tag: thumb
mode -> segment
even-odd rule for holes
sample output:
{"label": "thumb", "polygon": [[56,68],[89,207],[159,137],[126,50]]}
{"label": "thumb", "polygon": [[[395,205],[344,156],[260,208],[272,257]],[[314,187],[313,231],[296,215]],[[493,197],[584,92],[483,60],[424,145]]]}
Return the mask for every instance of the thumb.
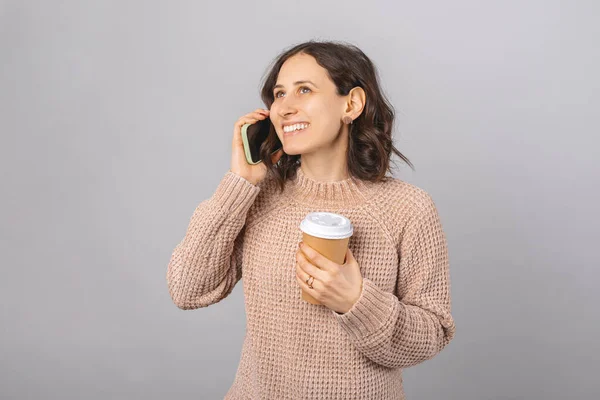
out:
{"label": "thumb", "polygon": [[346,256],[344,264],[345,268],[351,268],[347,270],[349,276],[351,276],[353,280],[362,280],[363,275],[359,265],[352,252],[348,247],[346,254]]}
{"label": "thumb", "polygon": [[344,264],[352,264],[356,261],[354,257],[352,252],[348,246],[346,253],[344,261]]}

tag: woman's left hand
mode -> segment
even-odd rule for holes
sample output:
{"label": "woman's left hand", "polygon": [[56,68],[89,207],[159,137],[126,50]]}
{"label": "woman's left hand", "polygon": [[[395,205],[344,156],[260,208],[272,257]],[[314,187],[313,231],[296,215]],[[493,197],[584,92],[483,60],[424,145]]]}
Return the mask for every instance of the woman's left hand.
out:
{"label": "woman's left hand", "polygon": [[[328,308],[339,313],[345,313],[349,311],[359,298],[361,294],[363,281],[359,266],[350,249],[347,250],[345,264],[341,265],[328,259],[306,244],[301,242],[296,254],[296,278],[302,289]],[[312,289],[308,287],[307,280],[309,276],[313,276]]]}

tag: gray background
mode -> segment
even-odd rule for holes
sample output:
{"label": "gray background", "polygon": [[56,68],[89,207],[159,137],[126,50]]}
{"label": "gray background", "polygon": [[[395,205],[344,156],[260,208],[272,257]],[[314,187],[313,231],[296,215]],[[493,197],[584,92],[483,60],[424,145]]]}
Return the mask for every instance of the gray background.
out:
{"label": "gray background", "polygon": [[384,88],[397,111],[396,145],[416,165],[416,173],[404,165],[393,174],[428,191],[436,202],[449,240],[453,310],[457,325],[456,339],[436,358],[404,371],[408,399],[595,399],[600,396],[599,373],[598,253],[599,153],[599,3],[595,1],[446,1],[332,2],[303,0],[298,2],[86,1],[0,1],[0,162],[2,195],[0,200],[2,268],[1,295],[0,399],[222,399],[237,370],[245,327],[243,295],[240,283],[229,298],[208,308],[183,312],[170,301],[165,279],[167,263],[197,204],[210,196],[229,167],[232,125],[239,116],[262,106],[258,94],[260,80],[271,60],[285,47],[311,38],[347,40],[361,47],[378,66]]}

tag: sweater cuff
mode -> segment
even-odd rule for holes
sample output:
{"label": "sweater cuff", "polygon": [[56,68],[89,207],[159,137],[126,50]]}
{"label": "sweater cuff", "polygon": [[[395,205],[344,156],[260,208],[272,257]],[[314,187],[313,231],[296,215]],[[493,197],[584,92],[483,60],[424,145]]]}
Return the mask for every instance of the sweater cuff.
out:
{"label": "sweater cuff", "polygon": [[361,339],[377,333],[383,330],[392,320],[398,300],[392,293],[385,292],[380,289],[370,280],[363,277],[363,289],[359,298],[349,311],[343,314],[339,314],[334,311],[332,313],[344,329],[352,338]]}
{"label": "sweater cuff", "polygon": [[213,195],[212,200],[218,209],[227,214],[239,215],[246,213],[253,203],[260,190],[259,186],[253,184],[241,176],[236,174],[229,170],[223,177]]}

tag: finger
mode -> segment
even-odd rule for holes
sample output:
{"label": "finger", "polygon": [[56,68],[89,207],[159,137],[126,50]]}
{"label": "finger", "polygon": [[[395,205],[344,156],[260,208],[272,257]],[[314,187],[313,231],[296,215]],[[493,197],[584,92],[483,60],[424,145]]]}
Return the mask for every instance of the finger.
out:
{"label": "finger", "polygon": [[267,117],[268,115],[269,114],[263,111],[257,111],[250,114],[249,115],[249,116],[256,117],[263,119]]}
{"label": "finger", "polygon": [[262,111],[255,111],[255,112],[247,114],[248,117],[256,118],[260,119],[264,119],[268,117],[269,116],[268,112]]}
{"label": "finger", "polygon": [[268,116],[265,114],[257,111],[245,115],[239,118],[235,123],[241,126],[245,124],[246,123],[254,123],[258,120],[263,120]]}
{"label": "finger", "polygon": [[241,126],[245,124],[246,123],[252,123],[256,122],[257,118],[248,116],[245,116],[240,118],[236,121],[236,125]]}
{"label": "finger", "polygon": [[296,268],[301,277],[305,275],[307,279],[309,275],[314,277],[315,280],[324,281],[328,279],[327,273],[311,263],[305,258],[302,252],[298,252],[297,257],[297,266]]}
{"label": "finger", "polygon": [[345,265],[350,262],[354,260],[354,257],[349,247],[348,247],[346,252],[344,260],[343,265]]}
{"label": "finger", "polygon": [[236,127],[240,128],[247,123],[252,124],[257,123],[255,122],[259,121],[259,118],[258,118],[247,117],[239,119],[236,123]]}
{"label": "finger", "polygon": [[306,279],[303,279],[296,275],[296,280],[301,288],[310,295],[317,300],[320,300],[320,295],[321,293],[320,288],[316,279],[310,281],[312,286],[314,287],[310,288],[306,282],[307,277]]}
{"label": "finger", "polygon": [[321,269],[328,272],[337,272],[339,265],[330,260],[322,255],[304,242],[300,242],[300,248],[306,257],[308,261],[316,266]]}

